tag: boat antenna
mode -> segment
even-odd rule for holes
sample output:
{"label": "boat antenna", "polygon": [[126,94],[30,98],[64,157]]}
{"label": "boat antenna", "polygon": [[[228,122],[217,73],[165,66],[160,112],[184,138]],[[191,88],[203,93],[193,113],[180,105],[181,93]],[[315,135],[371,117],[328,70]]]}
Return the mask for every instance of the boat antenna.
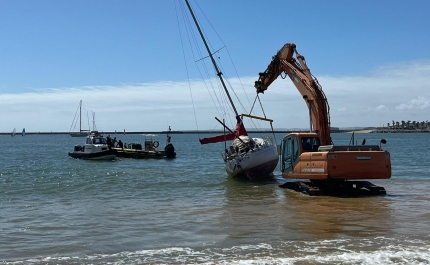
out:
{"label": "boat antenna", "polygon": [[222,77],[222,73],[219,69],[215,61],[208,45],[206,41],[199,25],[190,5],[188,1],[189,0],[185,0],[185,1],[194,21],[201,37],[207,50],[212,62],[215,69],[225,91],[232,107],[235,113],[236,117],[239,116],[239,115],[235,107],[232,99]]}

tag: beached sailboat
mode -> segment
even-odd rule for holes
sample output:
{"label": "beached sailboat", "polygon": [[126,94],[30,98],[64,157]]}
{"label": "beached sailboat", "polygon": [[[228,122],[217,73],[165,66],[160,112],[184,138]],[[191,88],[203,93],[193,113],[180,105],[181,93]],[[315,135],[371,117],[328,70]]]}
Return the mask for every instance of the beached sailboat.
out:
{"label": "beached sailboat", "polygon": [[239,115],[237,110],[223,79],[223,75],[220,70],[207,43],[191,7],[188,0],[184,0],[190,12],[207,51],[220,82],[236,117],[236,126],[234,130],[229,129],[224,122],[216,118],[229,133],[212,137],[200,139],[200,144],[206,144],[230,141],[233,141],[229,147],[223,152],[224,166],[228,175],[235,177],[243,177],[251,179],[260,179],[270,177],[277,165],[279,158],[276,143],[273,143],[270,138],[253,138],[249,136],[245,128],[242,120],[244,116],[251,118],[256,118],[267,121],[272,122],[272,120],[266,118],[262,118],[246,114]]}
{"label": "beached sailboat", "polygon": [[[81,119],[82,113],[82,100],[80,100],[79,107],[79,132],[72,132],[69,134],[73,137],[84,137],[88,136],[89,132],[89,130],[82,130],[82,117]],[[72,123],[71,128],[76,122],[76,114],[75,117]]]}

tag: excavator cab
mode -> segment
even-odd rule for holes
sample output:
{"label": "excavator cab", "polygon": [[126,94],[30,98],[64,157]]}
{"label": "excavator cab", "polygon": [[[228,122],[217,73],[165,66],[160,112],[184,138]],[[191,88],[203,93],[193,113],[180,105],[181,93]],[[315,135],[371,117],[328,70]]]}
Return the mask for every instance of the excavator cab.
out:
{"label": "excavator cab", "polygon": [[314,133],[310,133],[302,134],[295,133],[289,134],[283,138],[281,146],[281,171],[284,173],[292,173],[296,164],[298,163],[298,159],[301,154],[307,152],[317,152],[320,145],[320,140],[318,136]]}
{"label": "excavator cab", "polygon": [[281,149],[281,171],[286,173],[290,173],[293,172],[294,167],[296,164],[298,160],[299,154],[299,143],[297,135],[293,135],[289,134],[282,140]]}

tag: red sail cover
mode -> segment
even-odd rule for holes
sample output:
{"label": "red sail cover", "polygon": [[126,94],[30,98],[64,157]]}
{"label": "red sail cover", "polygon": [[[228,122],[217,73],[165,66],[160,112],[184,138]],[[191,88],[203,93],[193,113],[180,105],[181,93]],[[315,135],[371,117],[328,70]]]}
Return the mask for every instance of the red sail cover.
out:
{"label": "red sail cover", "polygon": [[236,134],[238,136],[246,136],[248,135],[246,130],[242,122],[241,121],[236,124],[236,127],[234,131],[234,134],[232,133],[220,135],[212,137],[199,139],[200,143],[202,144],[206,144],[213,143],[222,142],[230,140],[234,140],[236,138]]}

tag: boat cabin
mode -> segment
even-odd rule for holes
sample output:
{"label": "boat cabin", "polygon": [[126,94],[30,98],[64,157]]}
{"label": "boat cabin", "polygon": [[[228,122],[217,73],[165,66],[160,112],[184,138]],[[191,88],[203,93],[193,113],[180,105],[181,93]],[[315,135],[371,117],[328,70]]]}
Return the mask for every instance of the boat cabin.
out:
{"label": "boat cabin", "polygon": [[107,145],[107,141],[106,138],[102,137],[103,136],[99,136],[91,137],[91,136],[86,139],[86,144],[98,144]]}
{"label": "boat cabin", "polygon": [[159,145],[159,141],[154,141],[152,137],[156,135],[150,134],[146,135],[145,136],[144,144],[145,150],[146,151],[155,151],[155,150]]}
{"label": "boat cabin", "polygon": [[97,131],[91,131],[91,133],[87,136],[85,144],[88,145],[92,145],[96,144],[97,145],[107,145],[107,141],[105,137],[103,137],[103,135]]}

